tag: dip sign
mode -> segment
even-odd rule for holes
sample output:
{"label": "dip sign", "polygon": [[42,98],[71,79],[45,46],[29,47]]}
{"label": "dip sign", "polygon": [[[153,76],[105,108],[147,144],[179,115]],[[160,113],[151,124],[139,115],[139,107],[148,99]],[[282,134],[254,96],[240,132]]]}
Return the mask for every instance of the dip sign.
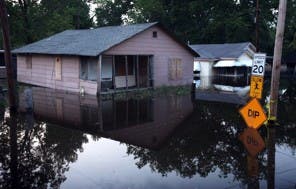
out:
{"label": "dip sign", "polygon": [[257,100],[262,98],[263,85],[263,81],[265,68],[266,54],[260,53],[256,53],[254,56],[252,68],[251,82],[250,87],[250,91],[249,95],[251,99],[246,105],[239,110],[240,113],[244,119],[248,127],[255,129],[258,129],[265,122],[267,118],[263,109],[261,106],[260,102]]}

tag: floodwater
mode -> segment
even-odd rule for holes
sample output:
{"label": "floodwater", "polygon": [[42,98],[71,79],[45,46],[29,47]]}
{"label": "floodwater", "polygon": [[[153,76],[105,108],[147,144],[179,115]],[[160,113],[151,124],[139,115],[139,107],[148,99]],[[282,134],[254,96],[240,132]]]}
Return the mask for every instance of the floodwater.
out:
{"label": "floodwater", "polygon": [[[195,95],[152,97],[131,99],[123,96],[119,98],[111,97],[98,99],[93,96],[85,96],[37,87],[21,87],[19,97],[19,116],[10,115],[2,99],[0,137],[0,188],[53,188],[76,189],[86,188],[115,189],[163,189],[170,188],[177,189],[182,188],[186,189],[221,188],[229,189],[236,188],[260,189],[271,188],[296,188],[296,80],[285,80],[281,82],[279,106],[279,125],[274,128],[267,128],[263,126],[257,131],[248,129],[238,111],[248,100],[248,81],[231,81],[220,79],[201,79],[196,81],[196,91]],[[261,101],[264,107],[269,96],[269,81],[265,80],[264,97]]]}

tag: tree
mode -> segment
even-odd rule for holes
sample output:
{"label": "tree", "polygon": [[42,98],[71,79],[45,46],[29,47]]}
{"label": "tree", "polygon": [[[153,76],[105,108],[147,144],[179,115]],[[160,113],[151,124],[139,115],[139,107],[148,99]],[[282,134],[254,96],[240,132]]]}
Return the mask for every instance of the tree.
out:
{"label": "tree", "polygon": [[133,7],[132,0],[95,0],[96,5],[97,3],[97,9],[96,7],[95,13],[97,21],[97,26],[115,25],[119,25],[123,23],[125,21],[124,20],[123,16],[127,14],[128,10],[129,10]]}
{"label": "tree", "polygon": [[284,42],[284,54],[293,53],[295,53],[296,49],[296,11],[295,12],[296,6],[296,2],[294,1],[288,1],[287,8],[286,25],[285,29]]}
{"label": "tree", "polygon": [[[255,25],[254,20],[255,16],[256,0],[243,0],[239,1],[228,0],[224,1],[214,0],[207,0],[203,1],[197,0],[135,0],[133,9],[128,11],[131,22],[137,23],[140,22],[150,22],[159,21],[166,27],[177,35],[177,37],[185,42],[190,41],[190,43],[221,43],[232,42],[255,41]],[[261,43],[263,51],[272,52],[275,18],[274,11],[277,6],[274,0],[269,0],[267,1],[261,1],[260,24],[260,33]]]}
{"label": "tree", "polygon": [[9,21],[11,30],[12,46],[14,47],[18,47],[26,44],[31,43],[59,32],[69,29],[81,29],[88,28],[93,26],[93,22],[89,15],[89,8],[88,4],[89,0],[70,0],[66,1],[52,0],[14,0],[7,2],[7,7],[9,15]]}
{"label": "tree", "polygon": [[66,1],[52,0],[41,0],[41,9],[43,9],[43,21],[44,29],[43,31],[46,36],[49,36],[55,33],[63,31],[67,29],[87,29],[93,25],[92,21],[89,15],[89,7],[86,0],[70,0]]}

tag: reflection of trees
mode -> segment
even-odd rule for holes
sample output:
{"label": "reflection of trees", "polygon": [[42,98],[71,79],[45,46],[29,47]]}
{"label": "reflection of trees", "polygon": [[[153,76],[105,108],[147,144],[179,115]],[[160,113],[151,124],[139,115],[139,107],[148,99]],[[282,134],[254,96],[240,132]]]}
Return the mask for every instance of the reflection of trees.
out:
{"label": "reflection of trees", "polygon": [[280,96],[278,106],[278,118],[279,126],[277,127],[276,136],[276,143],[279,144],[285,144],[292,148],[295,153],[296,147],[296,139],[295,141],[296,135],[296,83],[295,79],[291,79],[289,80],[285,80],[282,85],[284,85],[283,89],[286,89],[284,93]]}
{"label": "reflection of trees", "polygon": [[66,129],[52,125],[46,125],[41,122],[35,122],[35,124],[30,126],[23,116],[17,118],[13,117],[5,119],[0,128],[0,165],[0,188],[27,188],[58,188],[62,182],[66,180],[64,173],[69,170],[69,163],[77,161],[77,150],[82,151],[82,143],[87,142],[86,136],[76,131]]}
{"label": "reflection of trees", "polygon": [[[252,187],[253,178],[248,177],[247,172],[247,164],[246,157],[247,153],[242,144],[237,140],[238,136],[246,126],[238,112],[239,107],[235,105],[211,102],[205,102],[201,101],[196,103],[195,109],[191,116],[186,121],[182,123],[163,147],[163,148],[157,151],[129,145],[127,153],[133,155],[137,161],[136,165],[140,168],[148,166],[154,171],[159,173],[165,176],[169,173],[174,172],[183,177],[193,177],[196,173],[205,178],[210,173],[220,169],[219,176],[226,177],[230,174],[233,174],[235,179]],[[282,98],[279,102],[279,117],[280,127],[276,128],[276,144],[285,144],[296,150],[295,131],[295,124],[296,116],[288,116],[295,113],[295,102]],[[255,185],[258,185],[257,179],[263,179],[272,180],[272,173],[267,174],[271,167],[274,167],[274,161],[268,164],[267,151],[270,155],[270,149],[263,152],[258,155],[259,171],[258,178],[255,178]],[[265,139],[270,135],[263,126],[260,130],[261,134]],[[285,93],[289,96],[294,98],[295,96]],[[287,90],[286,92],[292,92],[295,90]],[[275,147],[271,150],[274,154]]]}
{"label": "reflection of trees", "polygon": [[[215,172],[218,168],[220,171],[219,177],[227,177],[230,173],[234,175],[235,179],[242,181],[243,183],[247,183],[248,179],[246,173],[246,152],[243,146],[238,140],[238,135],[243,129],[245,127],[237,112],[237,107],[232,105],[215,103],[208,103],[198,102],[198,103],[191,117],[181,124],[163,148],[158,151],[151,150],[133,146],[128,146],[128,150],[127,153],[134,155],[134,158],[138,160],[137,165],[140,169],[146,165],[148,165],[154,171],[160,173],[164,176],[171,172],[175,171],[179,176],[192,178],[196,173],[205,178],[210,173]],[[266,163],[266,158],[260,155],[259,167],[261,171],[259,177],[260,178],[265,177],[266,174],[263,168]]]}

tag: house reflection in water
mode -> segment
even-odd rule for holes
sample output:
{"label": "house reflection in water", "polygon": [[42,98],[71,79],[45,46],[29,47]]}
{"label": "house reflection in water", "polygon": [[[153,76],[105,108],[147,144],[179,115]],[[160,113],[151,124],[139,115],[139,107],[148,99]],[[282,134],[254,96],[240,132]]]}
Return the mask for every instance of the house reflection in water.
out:
{"label": "house reflection in water", "polygon": [[[160,147],[172,133],[179,124],[193,111],[193,107],[190,96],[180,96],[158,97],[138,99],[110,100],[101,100],[95,96],[81,96],[75,93],[70,93],[46,88],[36,87],[26,88],[20,95],[20,112],[24,113],[28,112],[28,109],[32,109],[35,119],[41,121],[83,131],[84,132],[113,139],[122,142],[148,148],[156,149]],[[27,108],[31,98],[33,108]],[[32,97],[28,97],[31,93]]]}
{"label": "house reflection in water", "polygon": [[216,76],[218,77],[200,77],[199,80],[195,80],[195,84],[194,99],[197,100],[209,101],[229,103],[236,104],[246,104],[248,97],[250,88],[248,83],[248,79],[246,78],[232,78],[220,76]]}

